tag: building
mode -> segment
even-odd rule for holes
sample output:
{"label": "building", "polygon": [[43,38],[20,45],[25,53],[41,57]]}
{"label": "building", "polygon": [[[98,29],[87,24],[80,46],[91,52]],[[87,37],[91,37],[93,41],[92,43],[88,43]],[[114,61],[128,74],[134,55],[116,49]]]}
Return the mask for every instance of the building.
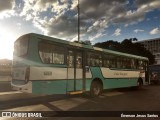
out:
{"label": "building", "polygon": [[138,42],[143,44],[145,48],[151,52],[155,57],[155,64],[160,64],[160,38],[154,38],[156,39],[151,39],[140,41],[138,41]]}
{"label": "building", "polygon": [[1,59],[0,62],[0,76],[10,76],[11,74],[12,61],[10,60],[5,59]]}

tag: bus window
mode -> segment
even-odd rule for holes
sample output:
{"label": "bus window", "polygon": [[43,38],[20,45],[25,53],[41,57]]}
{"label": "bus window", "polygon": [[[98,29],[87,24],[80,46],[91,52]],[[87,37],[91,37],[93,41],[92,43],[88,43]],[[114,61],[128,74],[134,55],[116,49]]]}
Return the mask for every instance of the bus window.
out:
{"label": "bus window", "polygon": [[27,54],[28,48],[28,38],[24,38],[24,37],[20,39],[15,42],[14,47],[14,55],[18,56],[22,56],[26,54]]}
{"label": "bus window", "polygon": [[131,68],[131,59],[127,58],[126,64],[126,68],[129,69]]}
{"label": "bus window", "polygon": [[64,64],[64,49],[61,47],[59,47],[55,46],[57,47],[53,46],[54,50],[53,48],[53,63],[56,64]]}
{"label": "bus window", "polygon": [[59,46],[54,45],[42,42],[40,42],[39,45],[39,53],[43,63],[47,63],[58,64],[64,64],[64,48]]}
{"label": "bus window", "polygon": [[131,59],[131,67],[132,69],[136,69],[136,60],[135,59]]}
{"label": "bus window", "polygon": [[109,54],[105,54],[103,58],[103,61],[104,67],[113,68],[115,68],[117,66],[116,63],[117,65],[116,60],[116,56],[111,55]]}
{"label": "bus window", "polygon": [[77,53],[76,60],[76,68],[82,68],[82,54],[81,53]]}
{"label": "bus window", "polygon": [[109,56],[110,62],[110,67],[112,68],[116,68],[117,66],[117,65],[116,61],[117,63],[116,56],[112,55]]}
{"label": "bus window", "polygon": [[118,56],[117,57],[117,68],[123,68],[123,58],[122,58]]}
{"label": "bus window", "polygon": [[70,68],[74,68],[74,55],[73,51],[69,51],[67,59],[69,69]]}
{"label": "bus window", "polygon": [[87,59],[88,57],[87,62],[88,62],[88,66],[100,66],[101,68],[102,64],[102,59],[101,54],[96,53],[92,53],[91,52],[87,53]]}
{"label": "bus window", "polygon": [[110,67],[110,63],[109,54],[105,54],[103,57],[103,63],[104,65],[102,66],[107,67],[109,68]]}
{"label": "bus window", "polygon": [[39,43],[39,53],[43,63],[52,63],[52,48],[51,44],[41,43]]}
{"label": "bus window", "polygon": [[138,69],[144,69],[144,62],[141,60],[139,60],[138,63]]}

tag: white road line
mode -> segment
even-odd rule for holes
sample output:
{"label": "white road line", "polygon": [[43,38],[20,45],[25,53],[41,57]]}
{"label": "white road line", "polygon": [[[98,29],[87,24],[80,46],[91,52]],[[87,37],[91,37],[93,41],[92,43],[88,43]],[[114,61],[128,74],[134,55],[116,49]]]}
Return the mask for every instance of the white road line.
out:
{"label": "white road line", "polygon": [[82,98],[72,98],[68,99],[62,100],[51,102],[49,103],[55,106],[60,109],[66,111],[64,110],[68,110],[77,106],[81,105],[81,104],[86,102],[88,99]]}
{"label": "white road line", "polygon": [[53,111],[46,106],[42,104],[38,104],[36,105],[32,105],[20,107],[10,109],[6,109],[3,111]]}
{"label": "white road line", "polygon": [[[89,99],[79,98],[69,98],[71,99],[67,99],[55,101],[49,102],[50,105],[53,105],[53,107],[55,106],[57,108],[64,111],[67,110],[68,110],[75,107],[80,105],[88,100]],[[54,109],[50,108],[44,104],[38,104],[36,105],[32,105],[20,107],[10,109],[6,109],[3,111],[54,111],[52,110]]]}
{"label": "white road line", "polygon": [[21,117],[23,118],[19,117],[20,118],[16,117],[0,117],[0,120],[36,120],[38,118],[29,118]]}
{"label": "white road line", "polygon": [[11,91],[7,92],[0,92],[0,95],[5,95],[10,94],[21,93],[23,92],[17,91]]}

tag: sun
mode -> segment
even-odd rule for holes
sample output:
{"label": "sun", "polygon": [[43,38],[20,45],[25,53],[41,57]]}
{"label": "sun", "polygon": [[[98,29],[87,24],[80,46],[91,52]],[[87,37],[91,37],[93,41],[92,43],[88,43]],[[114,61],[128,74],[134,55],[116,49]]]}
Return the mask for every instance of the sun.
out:
{"label": "sun", "polygon": [[7,30],[3,28],[0,28],[0,59],[12,59],[13,58],[13,54],[14,42],[16,38],[16,37],[12,32],[12,31]]}

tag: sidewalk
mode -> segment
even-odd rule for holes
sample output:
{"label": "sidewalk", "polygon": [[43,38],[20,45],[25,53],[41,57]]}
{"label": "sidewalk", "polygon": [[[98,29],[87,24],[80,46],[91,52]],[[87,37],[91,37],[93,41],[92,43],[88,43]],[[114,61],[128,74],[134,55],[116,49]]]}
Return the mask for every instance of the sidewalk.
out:
{"label": "sidewalk", "polygon": [[10,84],[11,80],[11,77],[9,76],[0,76],[0,92],[5,92],[12,91],[11,86],[11,82]]}
{"label": "sidewalk", "polygon": [[9,81],[7,82],[11,81],[12,77],[11,79],[11,76],[0,76],[0,82],[3,81],[4,82]]}

